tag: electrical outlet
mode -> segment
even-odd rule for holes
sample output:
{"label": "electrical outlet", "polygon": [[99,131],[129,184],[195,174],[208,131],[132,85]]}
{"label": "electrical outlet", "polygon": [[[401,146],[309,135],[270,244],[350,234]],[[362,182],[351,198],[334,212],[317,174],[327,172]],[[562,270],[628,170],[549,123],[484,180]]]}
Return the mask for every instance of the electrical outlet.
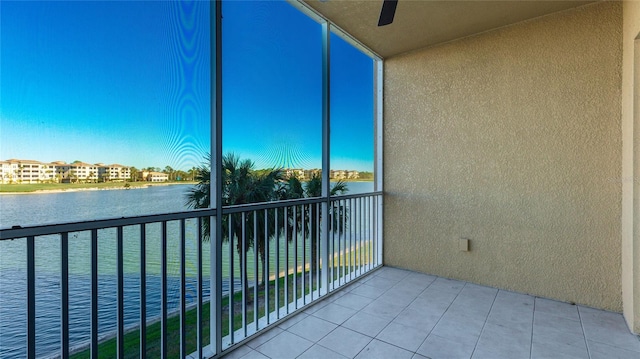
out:
{"label": "electrical outlet", "polygon": [[465,238],[460,238],[458,243],[458,247],[459,251],[467,252],[470,251],[470,240]]}

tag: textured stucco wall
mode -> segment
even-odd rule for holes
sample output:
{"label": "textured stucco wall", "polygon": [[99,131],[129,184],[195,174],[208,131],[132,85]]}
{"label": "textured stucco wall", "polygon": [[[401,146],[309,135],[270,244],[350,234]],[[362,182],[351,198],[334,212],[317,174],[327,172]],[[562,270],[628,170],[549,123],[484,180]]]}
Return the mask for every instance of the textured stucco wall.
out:
{"label": "textured stucco wall", "polygon": [[640,1],[625,1],[623,5],[623,67],[622,90],[622,133],[623,147],[622,162],[623,184],[622,191],[623,195],[622,210],[622,282],[624,315],[633,332],[640,333]]}
{"label": "textured stucco wall", "polygon": [[[385,63],[385,245],[384,260],[386,264],[616,311],[622,311],[621,274],[621,100],[622,4],[617,2],[606,2],[566,11],[447,44],[387,59]],[[462,237],[471,239],[471,252],[458,252],[457,240]]]}

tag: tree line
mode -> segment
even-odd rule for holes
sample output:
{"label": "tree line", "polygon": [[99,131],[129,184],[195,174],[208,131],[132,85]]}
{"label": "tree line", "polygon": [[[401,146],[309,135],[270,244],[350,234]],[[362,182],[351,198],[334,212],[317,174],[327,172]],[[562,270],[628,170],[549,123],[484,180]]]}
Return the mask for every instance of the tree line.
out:
{"label": "tree line", "polygon": [[142,180],[142,172],[159,172],[167,174],[169,181],[195,181],[197,177],[199,169],[198,167],[193,167],[187,171],[174,169],[170,166],[165,166],[164,168],[156,167],[147,167],[139,169],[133,166],[129,167],[130,173],[130,180],[134,182]]}

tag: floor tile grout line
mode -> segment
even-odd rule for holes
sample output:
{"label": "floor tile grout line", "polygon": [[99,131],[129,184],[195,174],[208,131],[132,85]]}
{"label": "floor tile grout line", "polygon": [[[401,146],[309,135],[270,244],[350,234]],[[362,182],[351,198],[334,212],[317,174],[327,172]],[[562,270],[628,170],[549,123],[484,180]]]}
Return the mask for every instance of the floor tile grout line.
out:
{"label": "floor tile grout line", "polygon": [[[319,339],[314,341],[314,344],[316,344],[338,328],[338,327],[342,326],[331,322],[322,318],[316,317],[312,315],[309,315],[319,320],[321,320],[333,325],[336,325],[336,327],[331,330],[326,334]],[[294,325],[285,330],[286,331],[288,331],[296,325],[294,324]],[[293,332],[289,332],[292,334],[297,335],[297,334]],[[296,324],[297,324],[303,321],[302,320],[297,323]],[[306,340],[313,341],[309,339],[308,339]]]}
{"label": "floor tile grout line", "polygon": [[587,338],[584,326],[584,323],[582,318],[582,314],[580,310],[580,306],[577,306],[577,310],[579,319],[581,325],[582,333],[585,344],[589,358],[590,359],[592,358],[591,351]]}
{"label": "floor tile grout line", "polygon": [[[368,345],[374,340],[380,341],[381,342],[409,352],[413,354],[414,357],[417,353],[417,355],[421,355],[422,354],[418,354],[417,351],[412,351],[408,349],[404,348],[392,343],[388,342],[384,340],[373,337],[371,342],[366,345]],[[358,354],[360,354],[359,352]],[[364,351],[364,348],[363,349]]]}
{"label": "floor tile grout line", "polygon": [[360,352],[359,350],[357,354],[352,357],[355,358],[362,353],[363,350],[367,348],[366,347],[370,345],[373,340],[375,340],[375,338],[368,337],[372,339],[360,350]]}
{"label": "floor tile grout line", "polygon": [[[336,353],[340,355],[343,355],[341,354],[336,352],[326,347],[319,343],[319,342],[333,332],[338,328],[342,326],[337,324],[336,328],[333,329],[319,339],[315,341],[313,341],[313,345],[312,345],[304,351],[304,352],[297,356],[298,357],[302,356],[305,352],[311,349],[314,345],[318,345],[326,349]],[[317,319],[323,320],[329,323],[334,324],[336,324],[320,318]],[[291,334],[296,334],[294,333],[293,333]]]}
{"label": "floor tile grout line", "polygon": [[[333,350],[332,349],[327,347],[323,345],[318,342],[316,342],[315,345],[317,345],[330,351],[336,353],[341,356],[346,357],[346,356]],[[356,357],[358,354],[360,353],[356,354]],[[309,350],[311,348],[310,346]]]}
{"label": "floor tile grout line", "polygon": [[[417,298],[429,288],[439,277],[440,276],[434,276],[434,278],[421,292],[417,294],[413,300],[406,305],[404,309],[406,309],[417,300]],[[413,356],[417,355],[417,350],[422,346],[431,333],[431,332],[435,326],[435,325],[429,331],[426,336],[415,351],[413,351]],[[395,316],[393,320],[388,323],[387,325],[391,324],[400,314],[399,312],[398,315]],[[392,345],[394,344],[388,343]]]}
{"label": "floor tile grout line", "polygon": [[[375,337],[372,337],[372,340],[366,345],[368,345],[374,340],[378,340],[385,343],[399,348],[405,350],[410,351],[404,348],[399,347],[391,343],[386,342],[377,338],[377,336],[385,330],[399,315],[402,311],[396,315],[377,333]],[[409,307],[412,303],[416,301],[420,294],[427,290],[439,277],[435,275],[435,278],[418,294],[416,296],[413,300],[406,305],[403,310]],[[396,284],[390,288],[385,291],[385,293],[394,287],[401,282],[401,281]],[[366,347],[365,346],[356,356],[360,354]],[[414,350],[413,355],[418,354]],[[418,348],[424,343],[424,339],[423,341]],[[401,279],[404,280],[408,275]],[[375,302],[380,296],[378,298],[374,299]],[[362,312],[362,309],[357,311]],[[430,330],[427,338],[431,332]],[[349,328],[344,327],[347,329]],[[367,334],[362,334],[365,335]],[[426,341],[426,336],[425,339]]]}
{"label": "floor tile grout line", "polygon": [[[400,313],[398,313],[394,318],[389,321],[374,337],[369,337],[373,339],[367,344],[367,346],[374,340],[376,340],[377,335],[378,335],[384,331],[397,317]],[[393,286],[385,291],[383,294],[387,292],[401,282],[399,282]],[[404,309],[405,309],[412,303],[417,299],[414,298],[410,303],[406,305]],[[424,289],[420,293],[424,292],[435,280],[434,278],[434,281],[433,281]],[[356,356],[360,354],[366,347],[366,345],[363,349],[356,354]],[[358,314],[359,313],[365,308],[361,308],[363,309],[358,310]],[[393,345],[393,344],[385,342],[381,340],[379,341],[381,341],[388,344]],[[374,301],[376,300],[381,296],[378,296],[378,298],[374,299]],[[403,280],[408,276],[406,276],[401,280]],[[345,327],[345,329],[347,329],[352,330],[350,329]],[[415,297],[417,298],[419,294]],[[401,348],[402,349],[406,350],[407,349]],[[342,326],[342,325],[343,324],[339,325]],[[414,352],[413,352],[414,354],[416,353]],[[367,334],[362,334],[365,335]]]}
{"label": "floor tile grout line", "polygon": [[530,346],[530,359],[532,359],[533,344],[534,334],[534,326],[536,315],[536,311],[537,297],[533,296],[533,307],[532,318],[531,327]]}
{"label": "floor tile grout line", "polygon": [[[290,332],[287,331],[289,330],[283,330],[283,332],[287,332],[292,335],[297,336],[297,337],[307,341],[312,342],[312,341],[305,338],[297,334]],[[260,352],[262,354],[270,358],[272,358],[264,353]],[[281,335],[283,333],[279,333],[277,336]],[[309,348],[312,346],[313,346],[312,344]]]}
{"label": "floor tile grout line", "polygon": [[[370,338],[369,342],[353,357],[355,358],[376,338],[359,332],[351,329],[343,326],[343,325],[348,319],[337,326],[334,330],[335,330],[339,327],[342,327],[344,329],[352,331]],[[372,299],[372,302],[376,300],[382,295],[391,289],[393,286],[389,288],[388,288],[382,292],[379,296],[374,299]],[[350,316],[350,318],[357,314],[361,312],[363,308],[362,309],[356,310],[356,314]],[[383,279],[389,279],[387,278],[382,277],[379,275],[374,275],[374,277],[379,277]],[[392,322],[388,322],[383,329],[379,332],[381,332]],[[364,285],[368,282],[365,282],[360,285]],[[340,305],[336,303],[332,303],[335,304],[340,306]],[[317,343],[317,344],[322,346],[322,344]],[[376,287],[374,286],[370,286],[374,288]],[[343,354],[337,353],[341,355]],[[353,294],[356,295],[358,294]],[[351,309],[353,308],[348,308]]]}
{"label": "floor tile grout line", "polygon": [[[369,345],[374,341],[372,340],[378,340],[382,342],[407,351],[412,352],[414,357],[417,352],[408,350],[406,349],[379,339],[377,339],[377,335],[383,332],[398,316],[402,311],[392,318],[377,334],[372,338],[363,349],[358,352],[355,357],[356,357]],[[435,279],[417,295],[412,301],[405,305],[403,311],[413,303],[421,293],[423,293],[435,280]],[[392,289],[394,287],[408,277],[406,274],[400,281],[390,288],[385,291],[385,293]],[[361,313],[361,309],[357,311]],[[375,299],[376,301],[379,297]]]}
{"label": "floor tile grout line", "polygon": [[[616,349],[626,351],[636,352],[640,352],[640,351],[637,350],[624,347],[611,343],[601,339],[602,338],[595,338],[587,339],[585,334],[584,337],[586,342],[590,341],[602,345]],[[640,342],[640,337],[634,334],[631,334],[637,337]],[[587,346],[588,348],[588,343]]]}
{"label": "floor tile grout line", "polygon": [[471,359],[475,353],[483,333],[484,333],[485,328],[490,315],[492,311],[498,296],[501,290],[499,289],[498,289],[495,294],[490,308],[486,318],[485,319],[479,335],[478,334],[478,339],[477,339],[472,352],[470,358]]}
{"label": "floor tile grout line", "polygon": [[[334,331],[341,327],[344,329],[352,331],[370,338],[370,340],[354,357],[360,354],[375,338],[365,334],[356,331],[342,326],[348,319],[337,325],[337,327],[332,330],[320,339],[313,344],[321,345],[322,347],[332,351],[331,349],[326,347],[319,343],[320,341]],[[349,309],[354,310],[353,308],[349,308],[341,305],[335,302],[335,300],[329,304],[334,304],[341,307]],[[395,285],[383,291],[382,294],[372,301],[377,300],[380,296],[389,291],[389,290],[395,286]],[[316,318],[327,321],[328,323],[336,324],[319,317],[317,317],[312,314],[309,314]],[[362,309],[356,310],[356,313],[349,317],[349,319],[358,313],[359,313],[363,310]],[[388,278],[381,277],[378,275],[374,274],[373,277],[379,277],[383,279],[388,279]],[[394,320],[392,320],[379,332],[381,332]],[[360,285],[364,285],[367,283],[365,282]],[[308,351],[311,347],[307,349]],[[304,352],[300,354],[301,356]],[[373,285],[372,287],[376,288]],[[337,353],[341,355],[343,354]],[[356,295],[358,294],[353,294]]]}
{"label": "floor tile grout line", "polygon": [[[460,294],[469,283],[467,282],[463,282],[464,284],[462,288],[460,290],[452,300],[442,314],[438,319],[434,325],[429,331],[427,335],[418,348],[422,347],[428,338],[441,320],[445,315]],[[427,290],[437,279],[442,277],[436,276],[436,280],[435,278],[421,293]],[[413,353],[417,355],[417,351]]]}

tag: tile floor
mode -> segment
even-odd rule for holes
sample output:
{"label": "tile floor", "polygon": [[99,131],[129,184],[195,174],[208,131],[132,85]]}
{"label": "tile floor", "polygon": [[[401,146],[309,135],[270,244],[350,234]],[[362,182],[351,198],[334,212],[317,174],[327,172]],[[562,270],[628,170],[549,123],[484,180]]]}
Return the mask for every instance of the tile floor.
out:
{"label": "tile floor", "polygon": [[387,267],[383,267],[332,296],[314,305],[230,353],[225,358],[399,358],[474,358],[509,358],[608,358],[640,359],[640,339],[629,332],[621,314],[604,311],[428,275]]}

